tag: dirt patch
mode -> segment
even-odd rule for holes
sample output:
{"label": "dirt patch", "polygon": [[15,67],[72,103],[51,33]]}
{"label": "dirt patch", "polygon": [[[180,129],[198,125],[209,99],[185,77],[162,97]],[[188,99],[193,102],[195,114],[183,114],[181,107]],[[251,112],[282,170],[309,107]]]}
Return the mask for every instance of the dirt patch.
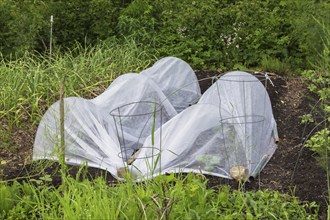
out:
{"label": "dirt patch", "polygon": [[0,178],[5,180],[13,178],[17,176],[21,176],[20,170],[24,169],[25,165],[31,163],[32,152],[33,146],[34,137],[36,132],[36,126],[31,126],[26,122],[23,126],[19,127],[15,126],[9,126],[7,121],[3,119],[0,119],[0,128],[3,132],[2,133],[0,145]]}
{"label": "dirt patch", "polygon": [[[299,78],[284,78],[277,76],[270,76],[274,86],[268,83],[267,89],[270,96],[273,108],[273,112],[277,123],[280,140],[278,147],[274,155],[261,173],[261,177],[246,184],[246,189],[251,190],[266,189],[273,190],[277,190],[281,192],[295,195],[303,201],[316,202],[321,205],[320,214],[320,218],[325,218],[326,214],[326,195],[327,191],[326,184],[326,173],[317,164],[311,151],[302,146],[306,134],[310,131],[310,127],[306,127],[300,123],[302,115],[310,112],[311,104],[314,104],[303,80]],[[47,166],[41,164],[37,165],[31,165],[31,156],[34,137],[37,127],[31,126],[27,123],[25,128],[12,128],[9,139],[12,146],[8,147],[0,146],[1,169],[0,178],[6,180],[18,178],[23,181],[27,176],[38,178],[48,174],[52,174],[52,185],[59,185],[62,181],[58,171],[60,166],[57,163]],[[220,74],[220,72],[214,71],[195,71],[199,80],[202,92],[211,86],[215,78],[211,78]],[[214,187],[220,184],[228,184],[235,187],[235,183],[232,181],[207,175],[209,187]],[[94,168],[88,168],[87,176],[91,178],[106,174],[105,172]],[[79,168],[70,166],[70,173],[75,176]],[[116,180],[108,173],[107,178],[108,183],[112,183]],[[0,127],[5,128],[6,122],[0,119]],[[40,167],[48,167],[45,169],[40,169]]]}

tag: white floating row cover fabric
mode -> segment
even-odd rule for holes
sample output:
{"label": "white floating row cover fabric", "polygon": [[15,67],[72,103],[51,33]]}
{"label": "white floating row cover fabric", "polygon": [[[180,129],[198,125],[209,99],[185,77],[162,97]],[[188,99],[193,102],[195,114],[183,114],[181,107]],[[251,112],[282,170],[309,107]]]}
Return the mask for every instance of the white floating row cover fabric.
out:
{"label": "white floating row cover fabric", "polygon": [[267,163],[275,151],[277,135],[276,124],[272,112],[271,103],[264,85],[255,77],[245,72],[235,71],[224,75],[205,92],[197,104],[188,108],[163,125],[160,130],[156,131],[154,137],[154,147],[161,150],[161,155],[151,152],[152,146],[151,137],[147,138],[138,156],[148,158],[144,160],[136,160],[129,168],[141,179],[152,177],[161,173],[180,172],[199,172],[231,179],[231,168],[241,166],[246,168],[251,176],[255,177]]}
{"label": "white floating row cover fabric", "polygon": [[[89,166],[108,170],[112,175],[118,178],[117,171],[120,167],[127,167],[136,174],[138,180],[143,180],[163,173],[176,172],[200,172],[231,179],[230,169],[241,165],[248,170],[250,176],[256,176],[266,164],[273,154],[276,148],[277,131],[269,97],[263,84],[255,77],[247,73],[238,71],[227,73],[220,78],[201,96],[199,85],[195,74],[188,64],[178,58],[168,57],[160,60],[151,67],[138,74],[131,73],[120,76],[113,82],[106,91],[99,96],[91,100],[71,97],[65,99],[65,135],[66,157],[67,163],[79,165],[87,160]],[[39,125],[34,145],[33,160],[48,159],[58,160],[59,138],[59,102],[55,102],[49,109],[43,117]],[[137,158],[131,165],[127,165],[127,160],[137,149],[141,149],[135,154]]]}
{"label": "white floating row cover fabric", "polygon": [[[196,77],[195,73],[189,65],[185,62],[180,59],[172,57],[166,57],[156,62],[152,67],[145,70],[139,74],[151,77],[161,89],[165,95],[169,100],[178,113],[185,109],[191,105],[197,103],[201,95],[199,84]],[[172,74],[177,73],[179,74]]]}
{"label": "white floating row cover fabric", "polygon": [[[182,106],[187,106],[191,104],[188,100],[194,101],[199,99],[201,94],[195,74],[187,63],[180,59],[173,57],[168,57],[160,60],[150,68],[146,70],[141,74],[130,73],[122,75],[112,82],[106,91],[94,99],[88,100],[80,98],[72,97],[65,98],[65,135],[66,159],[67,163],[78,165],[87,160],[89,166],[106,169],[115,176],[117,168],[123,166],[123,158],[127,158],[126,154],[131,155],[134,149],[142,146],[145,138],[150,135],[150,128],[154,122],[156,129],[175,116],[177,112],[170,101],[174,103],[181,103],[176,99],[183,100]],[[60,126],[59,101],[50,107],[42,118],[38,127],[33,150],[33,160],[48,159],[58,160],[60,137]],[[168,94],[173,96],[166,97],[161,88],[165,88],[166,84],[172,84],[172,91],[178,91],[183,84],[186,89],[185,97]],[[157,117],[157,121],[150,120],[146,121],[144,117],[139,117],[139,115],[147,113],[153,113],[154,105],[153,103],[157,103],[157,109],[161,109],[162,117]],[[120,143],[126,143],[126,149],[123,153]],[[163,80],[157,84],[157,73]],[[153,73],[149,78],[149,71]],[[150,114],[145,115],[150,118]]]}

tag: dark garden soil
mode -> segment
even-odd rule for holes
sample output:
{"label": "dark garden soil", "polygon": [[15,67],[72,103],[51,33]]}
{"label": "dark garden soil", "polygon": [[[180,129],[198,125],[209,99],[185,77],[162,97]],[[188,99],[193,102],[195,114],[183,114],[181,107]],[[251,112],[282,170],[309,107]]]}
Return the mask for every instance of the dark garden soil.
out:
{"label": "dark garden soil", "polygon": [[[298,197],[302,201],[315,202],[321,205],[320,210],[320,218],[325,219],[326,213],[326,197],[327,193],[326,180],[326,173],[317,164],[311,151],[303,147],[304,138],[311,131],[312,126],[306,127],[300,123],[302,115],[310,112],[311,106],[315,103],[306,88],[305,82],[299,78],[285,78],[271,74],[271,79],[274,85],[274,87],[268,82],[267,89],[270,96],[273,108],[273,112],[277,123],[280,140],[277,150],[267,165],[262,171],[260,177],[250,182],[245,185],[246,190],[256,190],[261,189],[276,190],[284,193],[293,194]],[[10,137],[2,137],[0,133],[0,138],[5,139],[0,141],[0,156],[1,161],[0,168],[0,180],[11,180],[16,179],[20,181],[28,179],[28,176],[33,179],[37,179],[46,175],[50,175],[52,184],[56,186],[61,184],[61,178],[59,172],[59,167],[57,163],[50,164],[46,161],[43,163],[31,163],[32,148],[37,127],[29,125],[27,121],[21,128],[12,128]],[[228,184],[235,188],[237,184],[232,181],[212,176],[207,176],[209,187],[215,187],[221,184]],[[201,79],[218,75],[221,72],[213,71],[196,71],[197,77]],[[92,178],[105,174],[105,172],[94,168],[88,168],[87,177]],[[203,93],[212,83],[212,79],[199,81]],[[107,181],[111,184],[117,181],[109,174],[107,174]],[[77,174],[78,168],[70,166],[70,173],[73,175]],[[7,124],[5,120],[0,119],[0,126],[6,129]],[[7,146],[1,146],[5,143]]]}

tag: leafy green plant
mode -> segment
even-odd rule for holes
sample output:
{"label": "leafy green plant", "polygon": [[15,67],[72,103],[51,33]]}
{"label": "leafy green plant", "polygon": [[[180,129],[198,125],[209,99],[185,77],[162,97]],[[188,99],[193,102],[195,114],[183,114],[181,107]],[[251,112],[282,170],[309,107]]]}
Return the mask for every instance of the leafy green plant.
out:
{"label": "leafy green plant", "polygon": [[325,169],[329,166],[330,150],[330,130],[327,128],[325,128],[318,132],[317,132],[307,141],[305,146],[309,148],[314,152],[317,154],[318,161],[323,168]]}
{"label": "leafy green plant", "polygon": [[[315,70],[304,71],[303,75],[308,81],[308,89],[317,95],[317,99],[316,105],[313,109],[313,113],[319,118],[315,118],[315,126],[312,131],[316,130],[317,132],[312,135],[306,143],[305,147],[306,146],[316,153],[316,158],[322,167],[326,170],[327,176],[328,200],[328,218],[330,218],[330,171],[329,154],[330,140],[329,136],[330,132],[329,128],[330,118],[330,58],[330,25],[326,23],[316,20],[316,21],[323,31],[323,47],[318,56],[319,60],[315,64]],[[305,122],[314,122],[314,120],[309,116],[304,116]]]}
{"label": "leafy green plant", "polygon": [[215,168],[214,166],[215,164],[219,164],[220,162],[220,158],[217,156],[209,154],[203,154],[205,155],[200,155],[196,156],[196,158],[195,159],[203,164],[203,168],[207,171],[211,172]]}
{"label": "leafy green plant", "polygon": [[[318,116],[322,118],[322,121],[314,119],[311,114],[304,115],[302,118],[302,123],[316,123],[314,130],[320,130],[314,134],[310,138],[305,145],[317,154],[317,158],[324,169],[329,169],[329,159],[328,161],[330,151],[329,136],[329,130],[328,125],[330,122],[330,89],[329,85],[330,77],[330,65],[329,52],[326,54],[322,54],[323,61],[321,61],[320,69],[317,71],[304,71],[303,76],[309,80],[308,89],[316,94],[318,98],[317,103],[318,105],[313,108],[313,114]],[[325,46],[325,51],[327,51],[329,47]],[[329,35],[330,38],[330,32]]]}
{"label": "leafy green plant", "polygon": [[193,174],[184,175],[180,174],[176,175],[172,174],[157,177],[151,181],[140,183],[129,181],[111,186],[107,185],[102,177],[91,181],[84,179],[80,181],[70,177],[66,177],[66,188],[64,192],[61,187],[55,188],[46,184],[36,186],[28,183],[15,183],[11,185],[0,183],[2,198],[1,202],[6,205],[0,206],[1,219],[35,219],[39,218],[46,219],[122,219],[175,219],[179,218],[188,219],[270,219],[274,218],[285,219],[317,219],[318,206],[314,203],[306,203],[302,204],[295,197],[270,191],[241,192],[224,187],[217,189],[207,189],[205,180]]}

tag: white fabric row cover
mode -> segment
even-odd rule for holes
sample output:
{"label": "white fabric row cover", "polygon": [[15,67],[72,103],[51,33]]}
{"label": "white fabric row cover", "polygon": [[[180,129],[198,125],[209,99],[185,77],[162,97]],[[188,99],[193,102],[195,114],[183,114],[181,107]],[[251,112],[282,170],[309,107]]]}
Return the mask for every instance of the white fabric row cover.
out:
{"label": "white fabric row cover", "polygon": [[[88,100],[80,98],[72,97],[65,98],[65,134],[66,160],[68,164],[80,165],[86,160],[89,166],[106,169],[115,176],[117,168],[123,166],[123,160],[132,154],[133,150],[142,146],[146,137],[150,135],[150,129],[154,123],[155,130],[176,115],[182,108],[190,105],[200,98],[201,94],[197,79],[195,73],[187,63],[180,59],[173,57],[168,57],[160,60],[151,67],[139,74],[131,73],[122,75],[112,82],[106,91],[94,99]],[[46,112],[40,121],[35,140],[33,152],[33,160],[48,159],[58,160],[60,137],[60,131],[59,102],[55,102]],[[150,120],[150,114],[147,114],[143,117],[139,117],[139,115],[151,112],[153,116],[154,104],[151,103],[157,103],[157,114],[161,109],[161,117],[157,117],[157,121]],[[120,145],[123,141],[126,145],[126,150],[123,151]],[[177,94],[183,86],[184,92]],[[126,116],[138,116],[136,117],[124,117]]]}
{"label": "white fabric row cover", "polygon": [[[238,71],[227,73],[221,77],[201,96],[199,85],[195,74],[188,64],[178,58],[168,57],[160,60],[151,67],[138,74],[131,73],[120,76],[114,81],[104,93],[92,100],[71,97],[65,99],[65,135],[66,157],[67,163],[78,165],[87,160],[89,166],[108,170],[112,175],[118,178],[117,173],[119,168],[126,167],[134,173],[139,181],[161,174],[173,172],[192,172],[208,174],[231,179],[233,168],[242,167],[248,172],[248,176],[257,176],[276,150],[277,131],[268,94],[262,83],[255,77],[247,73]],[[58,160],[59,136],[59,102],[55,102],[44,115],[39,125],[34,146],[33,159],[49,159]],[[137,149],[139,149],[133,156],[137,158],[130,166],[126,162]]]}
{"label": "white fabric row cover", "polygon": [[272,156],[276,149],[277,130],[268,93],[263,85],[256,77],[244,72],[235,71],[224,75],[205,92],[197,104],[186,109],[162,126],[162,133],[156,131],[154,137],[154,147],[163,153],[153,155],[152,149],[151,136],[146,140],[139,154],[140,157],[145,156],[146,160],[137,160],[129,167],[141,180],[162,173],[179,172],[194,172],[208,174],[226,178],[232,178],[231,172],[233,168],[244,167],[249,176],[256,177]]}
{"label": "white fabric row cover", "polygon": [[177,58],[170,57],[159,60],[152,67],[145,70],[140,73],[153,79],[163,92],[178,113],[190,106],[192,104],[197,103],[201,95],[199,84],[196,77],[195,73],[189,65],[185,62]]}

